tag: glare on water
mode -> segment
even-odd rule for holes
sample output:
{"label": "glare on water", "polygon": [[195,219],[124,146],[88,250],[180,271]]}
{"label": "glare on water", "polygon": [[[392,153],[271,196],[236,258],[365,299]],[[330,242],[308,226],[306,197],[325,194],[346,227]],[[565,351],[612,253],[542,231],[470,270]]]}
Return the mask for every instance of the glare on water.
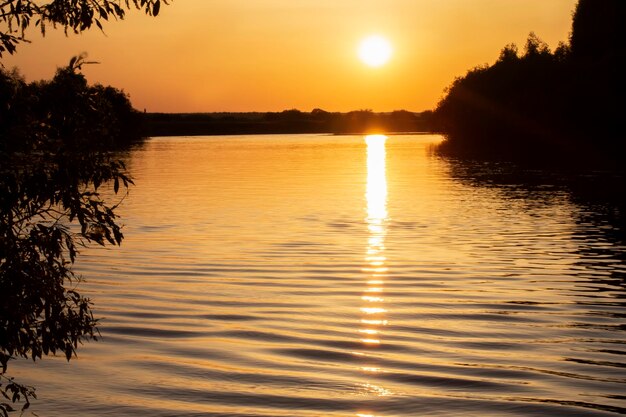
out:
{"label": "glare on water", "polygon": [[365,137],[367,148],[367,179],[366,190],[367,214],[366,220],[369,233],[367,240],[368,242],[363,272],[367,274],[366,285],[362,298],[364,305],[360,310],[364,313],[361,322],[364,327],[359,330],[362,335],[361,342],[371,345],[379,345],[383,326],[387,324],[385,317],[386,310],[384,306],[384,287],[387,270],[385,266],[386,259],[384,255],[385,246],[386,222],[388,216],[387,207],[386,149],[385,145],[387,137],[383,135],[370,135]]}

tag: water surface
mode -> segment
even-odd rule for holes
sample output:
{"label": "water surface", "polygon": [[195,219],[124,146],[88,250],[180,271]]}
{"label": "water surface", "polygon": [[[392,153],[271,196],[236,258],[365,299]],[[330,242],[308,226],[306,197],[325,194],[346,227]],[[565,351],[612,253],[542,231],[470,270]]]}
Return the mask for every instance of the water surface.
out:
{"label": "water surface", "polygon": [[[128,165],[136,183],[121,207],[126,238],[121,248],[91,248],[82,252],[76,267],[86,279],[80,288],[94,300],[103,340],[82,346],[69,365],[61,357],[13,364],[13,374],[22,381],[36,385],[39,398],[31,408],[40,416],[513,416],[551,415],[606,416],[626,414],[625,254],[620,205],[597,196],[583,195],[547,172],[535,171],[522,181],[506,175],[512,167],[465,163],[437,158],[428,151],[437,136],[343,137],[306,135],[153,138],[128,156]],[[597,178],[584,177],[594,190]]]}

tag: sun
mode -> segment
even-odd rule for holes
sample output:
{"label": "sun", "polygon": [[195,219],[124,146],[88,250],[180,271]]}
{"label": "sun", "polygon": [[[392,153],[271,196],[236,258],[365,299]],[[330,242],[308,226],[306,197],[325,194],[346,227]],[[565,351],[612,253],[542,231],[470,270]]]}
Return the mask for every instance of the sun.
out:
{"label": "sun", "polygon": [[359,45],[358,51],[358,55],[362,62],[371,67],[379,67],[387,63],[391,57],[393,51],[390,42],[384,37],[377,35],[371,35],[362,40]]}

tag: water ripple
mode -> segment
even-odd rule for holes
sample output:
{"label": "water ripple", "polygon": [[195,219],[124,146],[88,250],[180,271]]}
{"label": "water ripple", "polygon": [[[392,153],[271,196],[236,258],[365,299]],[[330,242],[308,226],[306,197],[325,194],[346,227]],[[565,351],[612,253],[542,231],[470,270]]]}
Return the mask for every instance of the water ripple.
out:
{"label": "water ripple", "polygon": [[520,172],[514,167],[438,159],[427,152],[432,136],[392,136],[369,152],[362,137],[289,136],[153,139],[134,151],[127,162],[136,183],[121,209],[126,239],[120,249],[89,248],[82,251],[77,267],[86,280],[81,288],[94,301],[103,341],[82,346],[69,365],[61,358],[46,359],[35,366],[26,361],[16,363],[17,378],[39,387],[34,410],[40,416],[228,416],[243,417],[294,416],[380,417],[403,416],[613,416],[626,414],[625,380],[626,352],[625,298],[626,240],[614,214],[626,212],[611,199],[598,200],[600,179],[594,185],[593,199],[558,175],[548,172]]}

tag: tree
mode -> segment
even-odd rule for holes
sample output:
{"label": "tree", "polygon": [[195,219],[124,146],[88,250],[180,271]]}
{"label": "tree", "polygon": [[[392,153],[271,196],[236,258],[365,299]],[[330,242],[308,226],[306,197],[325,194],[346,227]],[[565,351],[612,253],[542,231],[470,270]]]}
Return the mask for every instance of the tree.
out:
{"label": "tree", "polygon": [[626,91],[626,36],[626,3],[622,0],[604,0],[600,1],[580,0],[574,12],[571,39],[571,61],[575,72],[574,87],[577,93],[579,105],[575,112],[575,119],[588,122],[582,124],[581,130],[590,134],[598,132],[599,124],[601,129],[600,139],[611,153],[626,153],[626,143],[623,139],[623,102]]}
{"label": "tree", "polygon": [[[563,85],[559,72],[562,68],[561,58],[552,54],[546,44],[532,32],[528,36],[522,56],[518,56],[517,46],[513,44],[504,46],[496,63],[490,66],[483,66],[472,69],[463,77],[457,78],[449,88],[445,97],[439,102],[435,115],[438,125],[448,136],[441,149],[457,153],[500,157],[533,158],[540,146],[544,154],[558,146],[554,136],[555,122],[560,119],[561,108],[558,102]],[[559,54],[565,53],[560,49]]]}
{"label": "tree", "polygon": [[102,189],[117,194],[132,184],[123,163],[117,160],[111,150],[127,144],[127,120],[132,108],[124,93],[111,87],[89,86],[79,70],[85,62],[83,56],[71,59],[69,66],[59,69],[52,80],[28,84],[15,72],[0,71],[0,381],[0,392],[6,401],[0,401],[0,413],[5,415],[13,409],[11,403],[25,399],[24,409],[35,396],[34,390],[17,383],[6,375],[10,360],[19,357],[37,360],[48,354],[62,353],[69,360],[75,355],[78,344],[84,341],[97,339],[97,320],[92,316],[90,300],[78,293],[75,285],[82,279],[71,270],[79,248],[91,242],[119,245],[123,238],[115,210],[117,205],[104,200]]}
{"label": "tree", "polygon": [[547,161],[568,160],[575,163],[584,162],[623,164],[626,153],[626,143],[623,139],[623,99],[626,92],[626,42],[626,27],[623,23],[626,18],[626,3],[622,0],[579,0],[574,14],[570,44],[560,43],[553,54],[544,42],[531,32],[526,43],[524,55],[519,57],[516,45],[505,46],[496,64],[470,70],[466,75],[454,81],[434,112],[438,127],[448,135],[440,149],[445,152],[483,157],[525,159],[533,161],[543,158]]}
{"label": "tree", "polygon": [[571,47],[574,57],[579,61],[586,61],[597,64],[607,59],[616,59],[619,55],[623,60],[624,56],[626,34],[626,26],[623,21],[626,16],[626,3],[622,0],[580,0],[577,5],[573,17],[571,39]]}
{"label": "tree", "polygon": [[147,15],[155,16],[159,14],[161,4],[168,4],[167,0],[53,0],[45,2],[29,0],[0,0],[0,57],[5,52],[12,54],[16,51],[17,45],[22,42],[27,42],[26,31],[32,25],[39,28],[44,36],[48,25],[62,27],[66,33],[70,30],[77,34],[96,26],[102,30],[104,21],[111,19],[123,19],[125,15],[125,10],[133,7],[145,11]]}
{"label": "tree", "polygon": [[519,58],[517,45],[513,43],[506,45],[502,50],[499,57],[498,62],[509,62],[514,61],[512,62],[518,61]]}
{"label": "tree", "polygon": [[[90,311],[90,301],[75,290],[75,283],[81,279],[71,270],[80,246],[90,242],[120,244],[123,237],[114,211],[116,207],[103,199],[101,188],[109,183],[115,194],[132,183],[123,164],[111,156],[111,149],[129,144],[137,135],[137,116],[125,94],[111,87],[89,86],[79,71],[86,62],[82,56],[73,58],[67,67],[59,69],[53,81],[27,84],[15,71],[9,73],[0,66],[0,392],[5,401],[0,399],[0,413],[6,416],[16,401],[25,400],[24,410],[35,396],[33,388],[20,385],[6,375],[9,361],[17,357],[39,359],[44,355],[61,352],[70,360],[80,342],[97,338],[97,322]],[[0,57],[5,53],[13,54],[20,42],[27,42],[26,33],[31,26],[38,27],[43,36],[49,26],[78,34],[95,26],[103,30],[103,22],[113,19],[123,19],[127,9],[136,8],[151,16],[158,15],[162,4],[168,4],[168,0],[0,0]]]}
{"label": "tree", "polygon": [[534,32],[530,32],[525,47],[525,57],[542,56],[550,56],[550,51],[548,45],[537,36]]}

